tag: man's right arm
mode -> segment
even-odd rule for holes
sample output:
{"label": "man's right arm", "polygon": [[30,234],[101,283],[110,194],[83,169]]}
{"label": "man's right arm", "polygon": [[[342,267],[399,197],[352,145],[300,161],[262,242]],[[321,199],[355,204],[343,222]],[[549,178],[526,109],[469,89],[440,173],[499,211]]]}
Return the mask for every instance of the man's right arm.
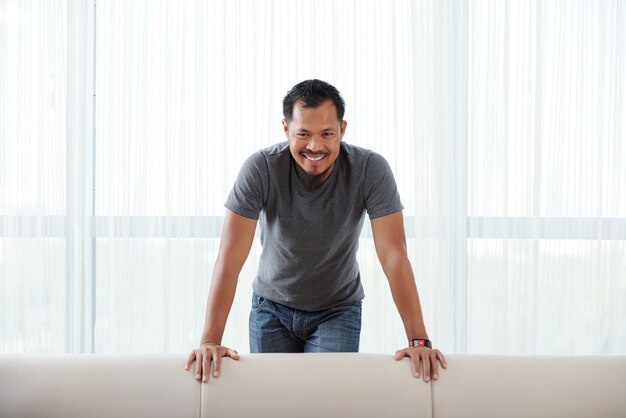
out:
{"label": "man's right arm", "polygon": [[218,257],[214,267],[213,276],[207,303],[204,330],[199,348],[191,352],[185,365],[185,369],[189,370],[194,360],[196,361],[196,380],[208,381],[211,361],[214,361],[214,378],[219,375],[221,364],[221,358],[226,355],[238,361],[239,357],[236,351],[221,345],[222,339],[227,318],[231,308],[235,293],[239,274],[248,256],[254,237],[257,221],[237,214],[227,209],[220,242]]}

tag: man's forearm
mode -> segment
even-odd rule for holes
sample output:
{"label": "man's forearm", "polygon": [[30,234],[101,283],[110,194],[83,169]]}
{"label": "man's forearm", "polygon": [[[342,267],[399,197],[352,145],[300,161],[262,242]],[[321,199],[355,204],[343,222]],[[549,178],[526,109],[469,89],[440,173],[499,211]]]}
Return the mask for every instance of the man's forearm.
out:
{"label": "man's forearm", "polygon": [[412,269],[409,260],[403,255],[390,258],[382,267],[389,281],[390,286],[393,299],[404,325],[407,339],[429,339],[424,322],[422,312],[421,305]]}
{"label": "man's forearm", "polygon": [[213,271],[213,277],[207,303],[205,318],[205,324],[201,342],[212,342],[220,345],[223,335],[228,315],[232,306],[236,290],[239,275],[251,248],[257,221],[242,216],[227,210],[220,242],[220,250]]}
{"label": "man's forearm", "polygon": [[238,277],[238,272],[229,272],[222,266],[216,264],[214,271],[213,278],[207,301],[204,330],[202,336],[201,343],[212,342],[220,346],[228,317],[235,295]]}

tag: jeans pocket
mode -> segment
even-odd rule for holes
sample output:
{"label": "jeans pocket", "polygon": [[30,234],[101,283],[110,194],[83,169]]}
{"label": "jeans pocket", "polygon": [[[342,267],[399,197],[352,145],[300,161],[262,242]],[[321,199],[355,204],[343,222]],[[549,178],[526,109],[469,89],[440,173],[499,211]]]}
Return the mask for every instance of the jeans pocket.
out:
{"label": "jeans pocket", "polygon": [[331,310],[338,311],[349,311],[358,312],[360,313],[362,309],[362,303],[361,299],[356,301],[350,302],[343,304],[330,308]]}
{"label": "jeans pocket", "polygon": [[259,296],[254,293],[253,292],[252,299],[252,310],[255,312],[260,312],[267,300],[266,298]]}

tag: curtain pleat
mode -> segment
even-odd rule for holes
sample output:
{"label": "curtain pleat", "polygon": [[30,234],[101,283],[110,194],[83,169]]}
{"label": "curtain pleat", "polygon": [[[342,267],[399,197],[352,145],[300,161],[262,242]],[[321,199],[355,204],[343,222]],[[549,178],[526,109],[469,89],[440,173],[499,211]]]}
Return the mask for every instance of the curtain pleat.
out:
{"label": "curtain pleat", "polygon": [[[160,1],[7,0],[0,2],[0,352],[187,352],[198,343],[224,214],[223,203],[245,158],[257,150],[282,140],[282,96],[302,79],[320,78],[337,86],[346,100],[347,142],[382,153],[393,168],[403,202],[408,247],[430,337],[445,353],[538,354],[626,354],[626,330],[619,324],[626,315],[626,104],[625,7],[622,1],[492,1],[272,0]],[[366,225],[360,241],[358,260],[365,289],[361,351],[391,353],[407,344],[404,330],[374,250],[370,227]],[[261,249],[257,239],[242,272],[223,342],[244,353],[248,348],[247,326],[251,289]]]}

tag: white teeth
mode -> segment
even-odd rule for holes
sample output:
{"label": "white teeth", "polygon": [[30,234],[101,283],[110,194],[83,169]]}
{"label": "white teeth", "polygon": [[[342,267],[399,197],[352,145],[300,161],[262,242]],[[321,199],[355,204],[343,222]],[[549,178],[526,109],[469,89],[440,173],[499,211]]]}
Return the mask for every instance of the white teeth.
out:
{"label": "white teeth", "polygon": [[308,155],[304,154],[305,158],[306,158],[312,161],[317,161],[321,160],[324,156],[325,155],[322,155],[315,157]]}

